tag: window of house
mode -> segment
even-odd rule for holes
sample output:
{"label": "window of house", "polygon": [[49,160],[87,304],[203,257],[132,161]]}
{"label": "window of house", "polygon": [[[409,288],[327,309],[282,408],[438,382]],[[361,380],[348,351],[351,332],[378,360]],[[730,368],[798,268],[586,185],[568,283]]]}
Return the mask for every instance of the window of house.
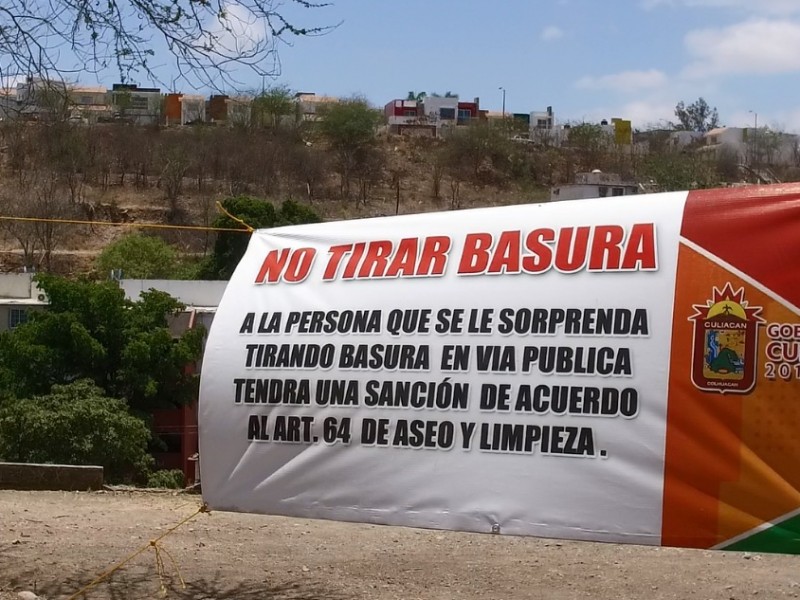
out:
{"label": "window of house", "polygon": [[598,189],[600,198],[601,197],[606,197],[608,194],[608,187],[606,186],[599,186]]}
{"label": "window of house", "polygon": [[416,117],[417,115],[417,111],[415,110],[409,109],[405,109],[404,112],[404,117]]}
{"label": "window of house", "polygon": [[612,196],[623,196],[624,194],[624,188],[620,187],[615,187],[613,188],[612,189]]}
{"label": "window of house", "polygon": [[549,127],[549,121],[546,119],[538,119],[537,122],[537,128],[542,129],[548,129]]}
{"label": "window of house", "polygon": [[130,100],[130,108],[138,110],[147,110],[149,107],[149,105],[147,97],[137,96],[132,96]]}
{"label": "window of house", "polygon": [[9,308],[9,319],[8,323],[9,329],[13,329],[22,324],[28,322],[28,315],[27,310],[23,309],[15,308]]}
{"label": "window of house", "polygon": [[456,116],[456,108],[440,108],[439,113],[440,118],[444,120],[455,120]]}

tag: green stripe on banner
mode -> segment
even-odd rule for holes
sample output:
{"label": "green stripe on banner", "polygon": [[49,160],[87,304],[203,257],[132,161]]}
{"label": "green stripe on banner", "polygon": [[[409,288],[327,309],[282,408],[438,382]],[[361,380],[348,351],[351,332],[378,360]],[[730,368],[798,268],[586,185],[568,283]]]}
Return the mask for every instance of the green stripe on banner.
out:
{"label": "green stripe on banner", "polygon": [[765,552],[795,554],[800,554],[800,514],[767,528],[748,537],[723,547],[723,550],[757,552]]}

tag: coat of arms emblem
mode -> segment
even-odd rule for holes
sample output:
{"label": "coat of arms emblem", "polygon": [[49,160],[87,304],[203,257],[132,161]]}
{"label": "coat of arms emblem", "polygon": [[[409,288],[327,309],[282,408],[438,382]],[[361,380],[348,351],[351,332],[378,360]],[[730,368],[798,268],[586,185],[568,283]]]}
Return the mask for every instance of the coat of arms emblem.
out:
{"label": "coat of arms emblem", "polygon": [[712,297],[703,304],[693,305],[695,312],[689,319],[694,325],[692,371],[692,383],[701,390],[723,393],[727,392],[744,394],[750,392],[755,385],[759,326],[765,321],[760,316],[763,307],[750,306],[744,295],[744,287],[735,291],[729,282],[720,290],[714,286]]}

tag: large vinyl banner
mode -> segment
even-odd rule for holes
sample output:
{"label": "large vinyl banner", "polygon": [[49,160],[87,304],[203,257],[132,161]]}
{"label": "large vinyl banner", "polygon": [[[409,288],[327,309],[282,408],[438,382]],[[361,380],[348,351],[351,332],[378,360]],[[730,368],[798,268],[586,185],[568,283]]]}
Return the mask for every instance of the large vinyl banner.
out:
{"label": "large vinyl banner", "polygon": [[800,185],[659,194],[303,225],[256,232],[226,291],[210,331],[201,374],[200,453],[203,496],[215,509],[457,530],[662,545],[800,553]]}

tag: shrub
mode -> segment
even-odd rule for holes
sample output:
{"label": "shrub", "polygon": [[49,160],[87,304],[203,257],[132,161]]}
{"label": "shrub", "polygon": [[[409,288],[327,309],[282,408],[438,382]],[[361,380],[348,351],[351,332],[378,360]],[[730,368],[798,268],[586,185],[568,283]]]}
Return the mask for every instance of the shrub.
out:
{"label": "shrub", "polygon": [[121,269],[125,278],[154,279],[172,277],[179,266],[175,250],[169,244],[158,238],[134,233],[121,238],[110,244],[101,252],[96,261],[96,268],[102,276],[108,277],[110,272],[115,269]]}
{"label": "shrub", "polygon": [[184,488],[184,475],[182,471],[177,469],[170,470],[160,470],[150,473],[147,482],[147,487],[152,488],[157,488],[180,489]]}
{"label": "shrub", "polygon": [[104,396],[102,390],[88,380],[80,380],[67,385],[54,385],[50,394],[6,401],[0,409],[0,458],[10,461],[78,465],[101,465],[104,469],[104,479],[113,482],[141,481],[152,465],[152,459],[146,451],[150,433],[144,421],[129,413],[127,405],[121,400]]}

